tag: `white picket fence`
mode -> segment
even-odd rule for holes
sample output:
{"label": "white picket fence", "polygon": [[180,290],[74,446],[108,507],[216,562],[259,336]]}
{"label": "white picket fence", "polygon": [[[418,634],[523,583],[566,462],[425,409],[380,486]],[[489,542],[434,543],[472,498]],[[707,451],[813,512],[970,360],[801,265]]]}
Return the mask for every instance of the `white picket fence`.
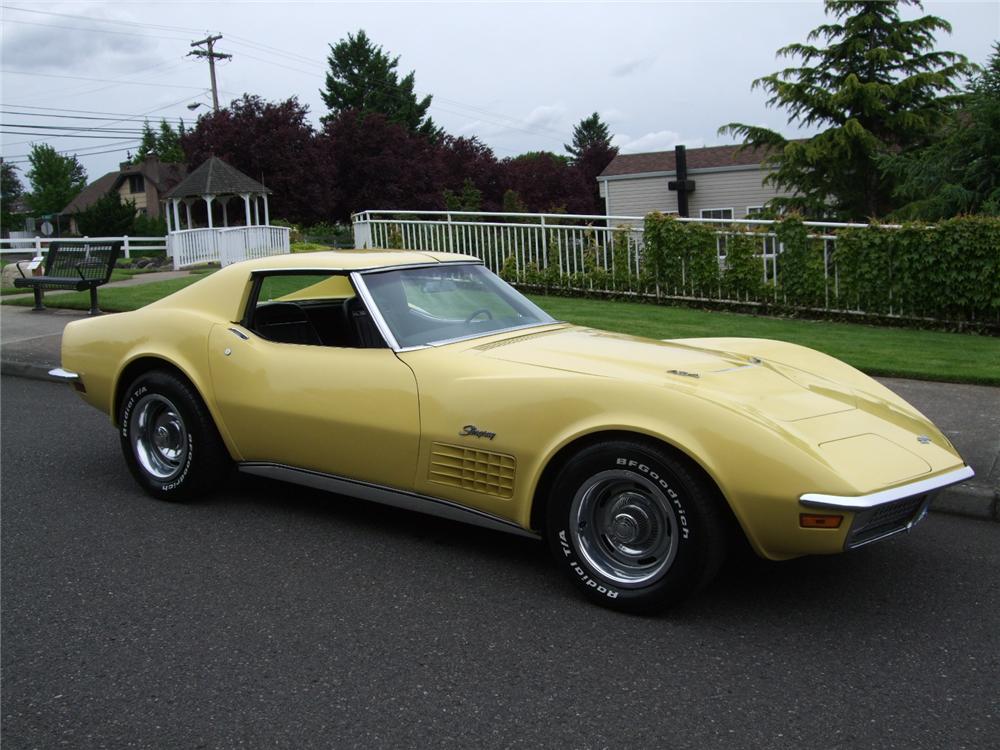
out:
{"label": "white picket fence", "polygon": [[172,257],[175,269],[211,262],[218,262],[223,266],[249,259],[290,253],[290,233],[287,227],[264,225],[260,226],[191,229],[168,233],[167,239],[167,254]]}
{"label": "white picket fence", "polygon": [[0,256],[43,256],[51,244],[87,246],[85,245],[112,242],[123,242],[123,258],[131,258],[131,252],[140,250],[166,251],[165,237],[132,237],[128,236],[102,237],[65,238],[55,237],[25,237],[23,233],[11,233],[18,235],[8,238],[0,239]]}

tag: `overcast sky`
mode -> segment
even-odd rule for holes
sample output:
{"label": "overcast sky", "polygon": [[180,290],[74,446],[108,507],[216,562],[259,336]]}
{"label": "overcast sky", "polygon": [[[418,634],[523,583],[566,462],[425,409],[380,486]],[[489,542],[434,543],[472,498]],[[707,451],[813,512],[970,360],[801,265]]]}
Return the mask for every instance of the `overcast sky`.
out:
{"label": "overcast sky", "polygon": [[[783,67],[774,52],[785,44],[802,40],[825,19],[822,2],[437,2],[137,2],[2,0],[2,50],[0,88],[3,156],[21,169],[31,142],[43,141],[78,154],[92,180],[118,167],[144,115],[192,123],[205,106],[192,113],[185,106],[197,102],[210,105],[208,65],[188,54],[191,42],[210,32],[224,35],[216,50],[234,55],[217,66],[221,104],[247,92],[275,101],[294,96],[309,107],[314,124],[325,111],[320,95],[330,44],[361,28],[387,51],[400,56],[400,71],[415,70],[418,92],[435,96],[430,113],[450,134],[480,137],[500,158],[531,150],[562,151],[575,122],[598,110],[624,152],[664,150],[680,142],[690,147],[731,142],[715,132],[729,120],[762,124],[793,135],[783,111],[766,109],[763,92],[750,90],[752,80]],[[959,52],[982,64],[1000,35],[1000,0],[966,1],[925,2],[924,9],[951,22],[954,33],[938,37],[938,48]],[[33,135],[50,131],[25,126],[58,126],[63,138]],[[116,129],[123,132],[72,131],[78,127]]]}

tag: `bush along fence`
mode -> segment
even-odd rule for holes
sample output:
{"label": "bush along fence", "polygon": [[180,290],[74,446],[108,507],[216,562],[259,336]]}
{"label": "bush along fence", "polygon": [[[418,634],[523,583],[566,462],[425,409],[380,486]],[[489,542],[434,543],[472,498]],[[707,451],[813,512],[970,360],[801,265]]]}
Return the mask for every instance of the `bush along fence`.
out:
{"label": "bush along fence", "polygon": [[1000,331],[1000,218],[965,216],[932,225],[834,224],[804,221],[795,215],[776,220],[692,220],[653,213],[645,217],[374,211],[354,215],[355,247],[383,247],[473,254],[511,283],[558,293],[610,294],[698,304],[741,305],[765,310],[877,317],[898,322],[933,323]]}

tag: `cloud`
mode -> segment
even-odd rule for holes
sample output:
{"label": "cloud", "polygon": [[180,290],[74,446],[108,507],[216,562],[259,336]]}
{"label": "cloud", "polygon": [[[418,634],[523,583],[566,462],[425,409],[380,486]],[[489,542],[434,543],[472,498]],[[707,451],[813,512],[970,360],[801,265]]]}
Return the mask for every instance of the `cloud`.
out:
{"label": "cloud", "polygon": [[647,69],[655,62],[656,56],[649,56],[647,57],[637,58],[623,62],[611,68],[609,73],[614,77],[624,77],[636,72]]}
{"label": "cloud", "polygon": [[684,145],[690,148],[696,148],[704,145],[704,140],[700,138],[684,138],[676,131],[663,130],[650,132],[636,138],[632,138],[626,134],[616,134],[612,139],[612,144],[618,147],[621,153],[639,153],[668,150],[672,149],[677,145]]}
{"label": "cloud", "polygon": [[565,107],[561,105],[541,105],[534,108],[523,121],[526,127],[533,128],[546,128],[560,131],[565,130],[564,124],[566,113]]}
{"label": "cloud", "polygon": [[[109,32],[115,29],[121,31],[123,27],[112,27],[65,19],[55,19],[50,23],[40,21],[38,16],[5,17],[2,61],[4,66],[19,70],[64,72],[84,75],[102,70],[106,72],[114,68],[123,75],[137,68],[145,67],[163,60],[157,49],[158,41],[147,36]],[[68,28],[70,24],[77,25],[75,29]]]}

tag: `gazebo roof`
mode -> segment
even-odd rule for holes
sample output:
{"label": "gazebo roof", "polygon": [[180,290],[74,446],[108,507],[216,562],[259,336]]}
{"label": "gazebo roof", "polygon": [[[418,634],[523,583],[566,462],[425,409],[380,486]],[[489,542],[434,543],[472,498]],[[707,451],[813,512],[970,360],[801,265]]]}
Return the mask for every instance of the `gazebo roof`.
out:
{"label": "gazebo roof", "polygon": [[167,198],[201,197],[207,195],[234,195],[249,194],[253,195],[270,194],[271,190],[213,155],[192,172],[167,194]]}

